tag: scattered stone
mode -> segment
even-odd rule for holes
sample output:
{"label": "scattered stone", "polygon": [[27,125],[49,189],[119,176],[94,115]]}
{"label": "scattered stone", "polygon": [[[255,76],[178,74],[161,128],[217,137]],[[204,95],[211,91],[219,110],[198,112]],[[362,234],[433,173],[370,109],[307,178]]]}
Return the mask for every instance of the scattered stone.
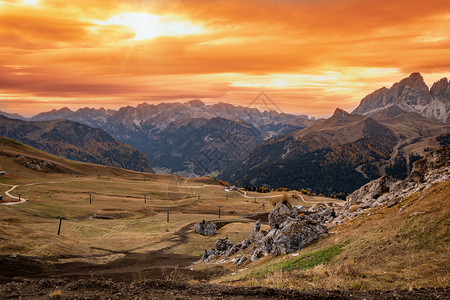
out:
{"label": "scattered stone", "polygon": [[239,243],[235,245],[228,250],[227,250],[226,254],[226,258],[227,258],[233,255],[237,252],[242,248],[242,244]]}
{"label": "scattered stone", "polygon": [[409,217],[417,216],[418,215],[422,215],[428,213],[425,211],[421,211],[423,212],[416,212],[409,215]]}
{"label": "scattered stone", "polygon": [[242,249],[244,249],[244,250],[248,248],[254,241],[251,239],[247,239],[243,241],[242,242]]}
{"label": "scattered stone", "polygon": [[225,251],[229,249],[233,246],[231,242],[231,241],[228,240],[228,238],[223,238],[225,239],[220,239],[216,240],[214,247],[217,251]]}
{"label": "scattered stone", "polygon": [[238,260],[236,261],[236,265],[239,266],[243,264],[248,258],[247,256],[243,256]]}

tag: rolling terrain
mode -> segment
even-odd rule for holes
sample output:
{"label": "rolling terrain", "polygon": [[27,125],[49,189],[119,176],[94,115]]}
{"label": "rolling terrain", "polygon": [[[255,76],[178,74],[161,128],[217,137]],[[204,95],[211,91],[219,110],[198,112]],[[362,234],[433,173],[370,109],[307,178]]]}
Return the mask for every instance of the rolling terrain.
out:
{"label": "rolling terrain", "polygon": [[[0,277],[0,281],[9,281],[21,278],[52,277],[57,273],[64,278],[82,278],[103,277],[121,280],[160,279],[177,269],[182,280],[202,280],[219,274],[223,271],[220,267],[209,271],[193,271],[186,267],[199,258],[204,249],[214,242],[215,237],[203,237],[193,233],[193,224],[205,220],[222,222],[222,234],[238,241],[251,227],[252,220],[244,217],[269,208],[271,200],[282,196],[282,192],[268,194],[233,192],[224,192],[224,186],[209,177],[186,178],[131,171],[112,167],[77,162],[52,155],[7,138],[0,138],[0,169],[7,173],[0,178],[0,191],[3,195],[3,201],[0,205],[0,224],[2,261],[6,263]],[[305,196],[294,201],[299,205],[309,206],[323,202],[343,202],[334,199]],[[57,236],[59,216],[67,218],[62,221],[61,234]],[[17,197],[28,201],[18,204]],[[21,265],[23,269],[14,267],[15,262]],[[218,204],[222,210],[218,217]],[[167,209],[169,212],[169,222],[167,222]]]}

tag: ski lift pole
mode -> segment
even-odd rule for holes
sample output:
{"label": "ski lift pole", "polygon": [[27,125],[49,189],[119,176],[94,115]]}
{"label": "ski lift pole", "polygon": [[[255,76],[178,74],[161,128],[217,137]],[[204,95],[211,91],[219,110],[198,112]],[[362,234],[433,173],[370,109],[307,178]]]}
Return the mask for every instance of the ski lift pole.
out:
{"label": "ski lift pole", "polygon": [[57,235],[60,235],[60,231],[62,222],[62,220],[68,220],[64,217],[58,216],[59,217],[55,217],[60,220],[59,224],[58,231]]}

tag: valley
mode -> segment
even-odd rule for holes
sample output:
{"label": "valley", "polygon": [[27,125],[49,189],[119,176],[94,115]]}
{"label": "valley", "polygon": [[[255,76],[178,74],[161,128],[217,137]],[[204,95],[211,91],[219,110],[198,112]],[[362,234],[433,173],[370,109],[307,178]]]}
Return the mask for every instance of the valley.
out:
{"label": "valley", "polygon": [[[0,138],[0,164],[6,173],[0,180],[0,190],[3,195],[3,201],[0,205],[0,230],[2,234],[0,249],[4,266],[0,280],[6,282],[23,278],[47,277],[78,278],[106,277],[124,281],[162,278],[176,268],[183,280],[206,280],[226,271],[219,267],[212,270],[191,271],[188,267],[199,258],[205,249],[212,245],[216,237],[204,237],[193,233],[193,224],[204,220],[218,222],[224,226],[217,233],[238,242],[251,228],[253,221],[245,216],[268,211],[271,199],[281,197],[283,192],[274,192],[267,195],[251,192],[226,192],[223,185],[210,178],[187,178],[129,171],[105,166],[93,165],[62,159],[8,139]],[[36,160],[51,162],[70,172],[57,173],[33,169],[8,155],[12,150],[22,158],[31,157]],[[334,199],[306,196],[294,200],[295,204],[307,207],[324,202],[343,202]],[[59,216],[66,218],[61,223],[61,233],[57,236]],[[218,217],[218,204],[222,210]],[[21,202],[15,202],[20,194]]]}
{"label": "valley", "polygon": [[[427,299],[447,294],[448,278],[446,274],[448,209],[440,207],[449,200],[448,180],[436,184],[419,194],[413,193],[395,207],[383,205],[358,211],[357,203],[304,194],[300,191],[260,193],[247,191],[226,191],[224,186],[209,177],[192,178],[151,174],[71,161],[54,156],[2,137],[0,141],[0,164],[7,173],[0,178],[0,189],[6,202],[19,195],[24,202],[9,206],[7,202],[0,203],[1,261],[0,293],[24,297],[46,297],[57,292],[67,297],[94,295],[116,299],[134,294],[155,297],[187,296],[185,290],[197,297],[212,298],[228,294],[230,299],[297,297],[374,299],[381,295],[411,299]],[[254,262],[247,261],[235,275],[235,263],[231,260],[218,263],[200,262],[200,256],[222,238],[237,244],[246,239],[253,230],[255,218],[262,219],[262,229],[268,226],[263,216],[271,211],[273,200],[279,203],[286,195],[290,205],[312,209],[320,204],[333,209],[342,221],[330,223],[328,233],[318,240],[302,249],[301,255],[267,255]],[[6,154],[13,150],[22,157],[32,157],[37,160],[49,161],[70,172],[58,173],[32,169]],[[215,236],[203,236],[194,232],[194,224],[204,220],[219,225]],[[440,165],[448,166],[448,151],[436,156]],[[58,216],[65,217],[58,236]],[[420,167],[425,172],[438,161]],[[412,291],[409,287],[426,289]],[[317,259],[316,263],[309,261],[310,257]],[[347,205],[354,207],[346,213]],[[220,218],[217,206],[221,206]],[[358,212],[350,217],[349,212]]]}

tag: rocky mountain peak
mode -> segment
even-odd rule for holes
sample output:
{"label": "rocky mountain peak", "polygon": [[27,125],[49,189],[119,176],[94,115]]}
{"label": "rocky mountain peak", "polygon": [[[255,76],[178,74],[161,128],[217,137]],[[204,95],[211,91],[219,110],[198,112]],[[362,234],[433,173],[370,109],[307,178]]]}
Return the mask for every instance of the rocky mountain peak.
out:
{"label": "rocky mountain peak", "polygon": [[187,104],[193,107],[204,107],[205,105],[205,103],[203,101],[199,100],[195,99],[197,100],[192,100],[187,102]]}
{"label": "rocky mountain peak", "polygon": [[430,92],[434,97],[438,97],[443,95],[446,94],[450,94],[450,88],[448,79],[445,77],[439,80],[440,81],[435,82],[430,90]]}
{"label": "rocky mountain peak", "polygon": [[406,79],[408,79],[413,82],[421,83],[425,83],[424,82],[423,76],[419,73],[418,72],[410,74],[410,76]]}
{"label": "rocky mountain peak", "polygon": [[393,85],[390,89],[384,88],[378,90],[374,92],[362,99],[359,105],[351,114],[371,115],[390,105],[396,105],[402,109],[409,112],[416,112],[432,120],[438,120],[442,122],[446,122],[450,114],[450,90],[448,80],[444,78],[435,83],[430,91],[420,73],[413,73],[408,77],[403,79]]}
{"label": "rocky mountain peak", "polygon": [[339,108],[336,108],[335,112],[333,114],[332,118],[338,118],[339,122],[343,122],[347,121],[350,114],[344,110]]}
{"label": "rocky mountain peak", "polygon": [[64,107],[62,108],[56,112],[63,113],[73,113],[73,111],[67,107]]}
{"label": "rocky mountain peak", "polygon": [[349,113],[344,110],[340,108],[336,108],[335,113],[334,111],[333,116],[349,115]]}

